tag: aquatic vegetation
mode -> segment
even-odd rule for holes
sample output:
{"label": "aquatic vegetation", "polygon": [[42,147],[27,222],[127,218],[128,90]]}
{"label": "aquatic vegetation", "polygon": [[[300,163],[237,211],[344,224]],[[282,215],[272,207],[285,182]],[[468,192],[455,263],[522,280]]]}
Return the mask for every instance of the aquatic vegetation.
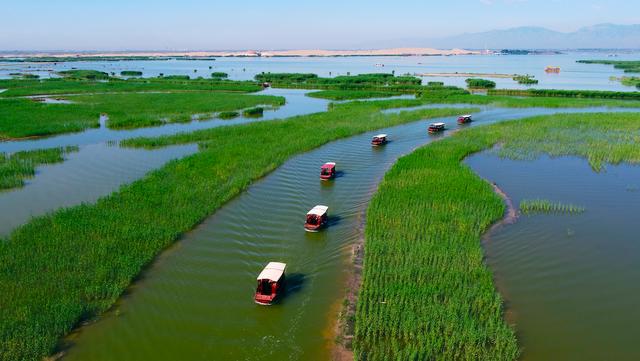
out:
{"label": "aquatic vegetation", "polygon": [[16,78],[25,79],[39,79],[40,77],[40,76],[36,74],[26,73],[10,73],[9,75]]}
{"label": "aquatic vegetation", "polygon": [[613,65],[615,69],[620,69],[627,73],[640,73],[640,61],[630,61],[608,60],[578,60],[577,63],[590,64],[596,64]]}
{"label": "aquatic vegetation", "polygon": [[24,185],[25,180],[34,176],[36,167],[43,164],[50,164],[64,162],[64,156],[69,153],[78,151],[78,147],[72,146],[67,147],[53,148],[38,150],[16,152],[8,155],[0,152],[0,190],[4,190],[21,187]]}
{"label": "aquatic vegetation", "polygon": [[120,75],[125,76],[142,76],[143,74],[143,72],[141,71],[133,71],[127,70],[129,71],[121,71]]}
{"label": "aquatic vegetation", "polygon": [[533,89],[521,90],[499,89],[494,90],[489,90],[489,95],[502,95],[513,96],[536,97],[554,97],[577,98],[611,99],[617,99],[640,100],[640,92],[627,92],[605,91],[579,90],[568,90],[546,89]]}
{"label": "aquatic vegetation", "polygon": [[312,92],[307,94],[307,96],[326,99],[339,101],[342,100],[366,99],[375,98],[382,98],[395,96],[400,95],[396,92],[371,91],[361,90],[324,90],[322,91]]}
{"label": "aquatic vegetation", "polygon": [[156,78],[134,78],[128,79],[112,78],[108,81],[99,81],[72,79],[62,79],[26,80],[12,79],[4,80],[0,79],[0,88],[8,90],[0,94],[0,98],[34,95],[40,95],[94,93],[125,92],[147,92],[170,91],[218,91],[251,92],[259,91],[263,88],[254,82],[240,81],[230,81],[214,79],[196,79],[168,77],[160,77]]}
{"label": "aquatic vegetation", "polygon": [[76,69],[72,70],[61,71],[57,73],[66,78],[73,79],[96,80],[106,80],[110,79],[110,75],[108,73],[94,70],[80,70]]}
{"label": "aquatic vegetation", "polygon": [[519,206],[521,213],[527,215],[537,213],[556,213],[577,214],[582,213],[586,210],[584,207],[578,206],[571,204],[565,204],[561,202],[553,202],[548,200],[542,199],[534,199],[532,200],[526,199],[521,201]]}
{"label": "aquatic vegetation", "polygon": [[222,112],[218,113],[217,117],[221,119],[232,119],[237,117],[240,115],[239,112],[235,111],[225,111],[227,112]]}
{"label": "aquatic vegetation", "polygon": [[496,83],[490,80],[478,78],[470,78],[465,80],[466,83],[469,89],[492,89],[496,87]]}
{"label": "aquatic vegetation", "polygon": [[421,79],[411,76],[396,76],[393,74],[379,73],[341,76],[337,76],[332,78],[322,78],[314,74],[286,73],[263,73],[255,76],[256,81],[272,83],[274,87],[296,87],[314,89],[328,89],[351,90],[359,89],[376,90],[384,90],[376,88],[395,86],[395,88],[387,88],[386,91],[405,89],[420,89]]}
{"label": "aquatic vegetation", "polygon": [[437,86],[444,86],[444,82],[429,81],[427,84],[427,85],[432,87]]}
{"label": "aquatic vegetation", "polygon": [[246,117],[262,117],[264,112],[264,108],[260,107],[255,107],[253,108],[247,109],[243,111],[243,115]]}
{"label": "aquatic vegetation", "polygon": [[211,75],[212,78],[217,78],[219,79],[224,78],[228,78],[228,74],[223,72],[215,72],[211,73]]}
{"label": "aquatic vegetation", "polygon": [[623,85],[630,86],[634,86],[640,89],[640,77],[628,77],[624,76],[626,77],[617,78]]}
{"label": "aquatic vegetation", "polygon": [[514,78],[512,79],[520,84],[527,85],[532,85],[537,84],[540,82],[532,76],[528,75],[520,75],[513,77]]}
{"label": "aquatic vegetation", "polygon": [[386,175],[368,208],[365,233],[364,274],[356,311],[355,355],[360,360],[462,359],[516,360],[519,352],[514,333],[502,319],[502,302],[494,287],[491,273],[484,264],[480,239],[483,232],[504,214],[504,205],[488,183],[479,178],[462,162],[468,155],[492,148],[497,144],[516,153],[535,155],[545,153],[552,156],[571,155],[584,157],[594,164],[627,162],[640,163],[640,113],[602,113],[598,114],[565,114],[537,117],[462,130],[449,137],[421,148],[399,160]]}
{"label": "aquatic vegetation", "polygon": [[159,147],[164,145],[200,142],[200,152],[174,161],[95,203],[66,208],[34,219],[14,231],[5,242],[0,244],[0,359],[40,360],[54,351],[59,339],[82,321],[93,318],[110,307],[139,273],[164,249],[226,202],[248,187],[255,180],[272,171],[292,156],[319,146],[333,140],[380,128],[431,117],[450,116],[459,113],[458,109],[426,109],[398,114],[382,114],[381,107],[394,107],[391,102],[365,102],[342,106],[326,112],[280,120],[217,128],[165,137],[133,139],[123,143],[129,146]]}
{"label": "aquatic vegetation", "polygon": [[271,96],[199,91],[200,92],[141,93],[81,95],[64,98],[73,100],[73,104],[45,104],[26,99],[0,99],[0,139],[34,136],[80,131],[88,128],[99,127],[99,115],[105,113],[110,116],[106,126],[116,129],[161,125],[170,122],[190,121],[194,114],[211,114],[222,111],[232,111],[262,104],[277,106],[284,105],[285,98]]}
{"label": "aquatic vegetation", "polygon": [[[539,107],[552,108],[573,108],[596,107],[640,107],[640,101],[636,100],[624,100],[604,98],[556,97],[534,96],[526,96],[528,92],[534,90],[489,90],[487,95],[474,95],[457,91],[444,91],[440,92],[432,91],[425,91],[420,93],[420,99],[429,103],[440,104],[454,104],[461,103],[483,105],[489,105],[498,107],[517,108]],[[513,96],[525,96],[524,98],[517,98]],[[509,95],[497,95],[505,93]]]}

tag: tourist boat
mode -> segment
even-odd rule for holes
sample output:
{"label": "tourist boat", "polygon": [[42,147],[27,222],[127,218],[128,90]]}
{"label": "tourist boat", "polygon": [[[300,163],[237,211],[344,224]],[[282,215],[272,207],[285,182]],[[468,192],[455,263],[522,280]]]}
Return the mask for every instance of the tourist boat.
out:
{"label": "tourist boat", "polygon": [[271,305],[276,299],[284,293],[285,289],[285,272],[286,264],[278,262],[269,262],[267,265],[257,277],[257,283],[258,283],[254,299],[257,304],[264,305]]}
{"label": "tourist boat", "polygon": [[472,116],[470,115],[463,115],[457,118],[459,119],[457,120],[458,124],[464,124],[472,122]]}
{"label": "tourist boat", "polygon": [[371,143],[373,146],[377,146],[386,144],[387,142],[387,134],[378,134],[372,138]]}
{"label": "tourist boat", "polygon": [[445,130],[445,123],[432,123],[428,128],[428,132],[431,133],[436,133],[441,132]]}
{"label": "tourist boat", "polygon": [[336,174],[336,163],[334,162],[327,162],[321,167],[320,178],[323,180],[329,180],[335,178]]}
{"label": "tourist boat", "polygon": [[560,73],[560,67],[554,66],[548,66],[545,68],[545,72],[548,73]]}
{"label": "tourist boat", "polygon": [[327,224],[328,218],[327,213],[328,207],[321,205],[317,205],[308,212],[306,216],[306,220],[304,226],[306,231],[314,232],[325,226]]}

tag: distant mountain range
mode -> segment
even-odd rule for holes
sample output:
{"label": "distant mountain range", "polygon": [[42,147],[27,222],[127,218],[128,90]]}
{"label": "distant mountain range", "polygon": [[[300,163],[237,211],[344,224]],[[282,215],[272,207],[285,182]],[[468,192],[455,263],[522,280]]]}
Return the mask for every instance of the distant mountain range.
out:
{"label": "distant mountain range", "polygon": [[636,25],[597,24],[593,26],[585,27],[573,32],[559,32],[540,27],[520,27],[502,30],[495,30],[477,33],[467,33],[455,36],[440,38],[424,38],[404,39],[386,42],[376,42],[376,46],[412,46],[429,47],[445,49],[453,48],[476,49],[571,49],[640,49],[640,24]]}

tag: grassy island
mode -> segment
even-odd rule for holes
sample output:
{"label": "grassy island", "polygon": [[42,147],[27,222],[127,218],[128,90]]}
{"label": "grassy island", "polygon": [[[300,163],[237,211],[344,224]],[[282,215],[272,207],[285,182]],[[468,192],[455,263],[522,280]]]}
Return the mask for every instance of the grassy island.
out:
{"label": "grassy island", "polygon": [[[365,252],[363,281],[356,309],[355,352],[357,360],[516,360],[519,354],[515,333],[503,320],[502,300],[495,290],[491,273],[484,262],[480,240],[482,233],[503,216],[505,207],[490,185],[461,162],[471,154],[489,149],[500,142],[505,156],[527,154],[528,159],[544,153],[554,156],[568,155],[585,157],[596,170],[605,163],[640,162],[640,113],[622,114],[603,113],[543,116],[463,130],[446,139],[432,143],[400,159],[386,175],[368,208],[365,233]],[[558,209],[579,212],[581,207],[561,205],[551,206],[531,204],[534,209]]]}

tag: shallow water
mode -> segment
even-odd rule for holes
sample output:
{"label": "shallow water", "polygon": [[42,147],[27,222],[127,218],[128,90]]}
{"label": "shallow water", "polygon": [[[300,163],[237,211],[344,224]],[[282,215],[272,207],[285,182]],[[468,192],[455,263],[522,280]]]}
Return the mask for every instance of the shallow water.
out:
{"label": "shallow water", "polygon": [[[150,267],[119,302],[115,309],[96,323],[83,328],[69,338],[68,360],[172,359],[327,360],[333,339],[332,326],[341,300],[352,244],[362,233],[361,227],[367,203],[387,169],[402,155],[441,136],[429,136],[425,131],[429,122],[446,121],[450,131],[458,128],[453,116],[383,129],[330,143],[313,151],[295,157],[224,206],[195,229],[189,232]],[[253,298],[256,276],[268,261],[282,261],[288,263],[288,280],[291,291],[281,303],[269,307],[254,305]],[[317,203],[329,206],[330,226],[320,233],[306,233],[303,228],[304,214]],[[474,116],[475,121],[471,126],[534,115],[541,110],[521,109],[488,109]],[[325,161],[336,161],[340,176],[333,182],[321,182],[318,177],[319,168]],[[389,133],[391,142],[384,147],[372,148],[369,143],[370,137],[379,132]],[[545,113],[559,112],[544,108]]]}
{"label": "shallow water", "polygon": [[108,128],[104,124],[99,128],[93,128],[77,133],[65,134],[42,138],[13,141],[0,141],[0,152],[13,152],[25,150],[41,149],[71,145],[84,145],[118,141],[135,137],[151,137],[185,132],[222,126],[277,119],[326,111],[329,104],[328,100],[309,97],[305,95],[309,90],[283,89],[277,89],[269,88],[254,94],[281,96],[286,98],[286,104],[276,109],[265,109],[263,117],[258,118],[241,116],[230,120],[215,119],[194,121],[186,123],[170,123],[162,126],[141,128],[126,130],[116,130]]}
{"label": "shallow water", "polygon": [[140,178],[150,171],[159,168],[167,162],[197,152],[197,145],[177,146],[159,150],[127,149],[118,147],[119,140],[140,136],[155,136],[258,121],[265,121],[318,112],[326,111],[328,101],[305,96],[307,91],[295,90],[267,89],[263,94],[285,96],[288,102],[277,110],[265,111],[263,118],[249,118],[241,117],[231,120],[222,120],[196,121],[184,124],[169,124],[159,127],[145,128],[130,130],[112,130],[103,126],[98,129],[91,129],[83,132],[31,140],[0,142],[0,152],[11,152],[74,145],[79,145],[79,151],[68,155],[63,163],[41,166],[37,167],[35,177],[25,180],[25,187],[0,192],[0,236],[7,235],[14,229],[31,218],[61,208],[94,201],[117,190],[121,185],[130,183]]}
{"label": "shallow water", "polygon": [[[11,72],[30,72],[45,77],[55,76],[52,71],[68,70],[72,68],[96,70],[119,73],[123,70],[141,70],[145,76],[157,76],[161,73],[168,75],[183,75],[209,77],[212,71],[228,72],[230,79],[247,80],[262,72],[300,72],[315,73],[321,76],[330,76],[366,73],[393,72],[397,74],[470,72],[477,73],[529,74],[534,76],[541,82],[536,88],[607,90],[626,91],[635,91],[634,87],[623,86],[619,82],[609,80],[611,76],[623,76],[623,72],[607,65],[576,64],[576,60],[585,59],[607,59],[607,54],[600,52],[570,52],[560,55],[496,56],[466,56],[388,57],[270,58],[218,58],[214,61],[210,60],[187,61],[181,60],[149,61],[87,62],[73,62],[52,64],[32,63],[0,63],[0,78],[7,78]],[[449,85],[465,86],[465,78],[425,77],[424,81],[442,81]],[[509,79],[493,79],[499,88],[510,88],[523,89],[528,87]],[[622,53],[614,60],[640,60],[640,52]],[[544,72],[545,66],[559,66],[563,69],[560,74],[548,74]],[[376,64],[385,64],[377,68]]]}
{"label": "shallow water", "polygon": [[640,245],[638,238],[637,216],[640,210],[640,167],[628,165],[608,165],[605,172],[595,173],[584,159],[569,157],[551,159],[546,156],[534,161],[520,161],[504,160],[486,152],[469,157],[467,163],[483,177],[498,184],[513,200],[516,207],[522,199],[547,199],[586,207],[586,212],[578,215],[543,215],[521,216],[515,224],[507,225],[490,235],[484,244],[488,264],[493,269],[497,285],[508,306],[508,320],[515,324],[520,344],[523,349],[522,360],[639,360],[640,354],[637,344],[640,326],[640,290],[637,286],[640,275]]}

